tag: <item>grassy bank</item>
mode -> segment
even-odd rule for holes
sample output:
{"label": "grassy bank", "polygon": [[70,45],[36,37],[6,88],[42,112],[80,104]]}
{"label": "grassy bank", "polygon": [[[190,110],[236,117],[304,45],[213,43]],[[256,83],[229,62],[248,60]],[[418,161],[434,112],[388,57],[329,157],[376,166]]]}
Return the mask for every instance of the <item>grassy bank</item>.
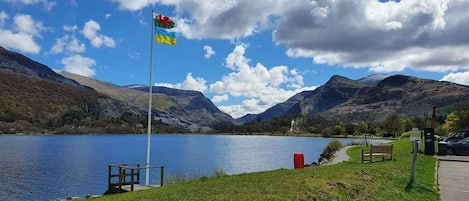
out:
{"label": "grassy bank", "polygon": [[394,141],[394,159],[390,161],[361,164],[361,147],[353,147],[347,152],[351,157],[350,161],[332,166],[324,166],[295,170],[286,169],[264,172],[227,176],[211,179],[198,180],[185,183],[169,185],[155,189],[101,197],[92,200],[199,200],[439,200],[439,195],[436,188],[435,173],[436,159],[428,156],[419,155],[417,165],[416,178],[413,184],[409,183],[412,159],[410,139],[403,139]]}

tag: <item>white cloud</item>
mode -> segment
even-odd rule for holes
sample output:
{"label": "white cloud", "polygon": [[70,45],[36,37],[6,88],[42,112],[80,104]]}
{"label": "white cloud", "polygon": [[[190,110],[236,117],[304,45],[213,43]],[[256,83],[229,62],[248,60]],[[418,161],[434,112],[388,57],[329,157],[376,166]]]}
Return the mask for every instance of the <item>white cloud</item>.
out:
{"label": "white cloud", "polygon": [[1,1],[17,5],[30,5],[41,4],[45,7],[43,8],[48,11],[53,9],[57,4],[55,1],[41,0],[1,0]]}
{"label": "white cloud", "polygon": [[0,12],[0,45],[9,48],[18,50],[23,52],[36,54],[40,52],[40,46],[35,40],[35,38],[41,38],[41,33],[49,29],[40,22],[33,20],[30,15],[18,14],[13,17],[13,24],[12,29],[4,29],[7,22],[6,21],[10,17],[4,12]]}
{"label": "white cloud", "polygon": [[[439,72],[446,72],[467,68],[469,64],[469,41],[466,36],[469,30],[465,24],[469,24],[468,1],[448,0],[408,1],[410,0],[382,2],[371,0],[337,1],[325,0],[308,3],[295,1],[289,8],[282,11],[282,16],[273,35],[275,43],[286,46],[288,55],[294,57],[310,57],[317,63],[346,66],[357,68],[368,68],[374,72],[398,72],[408,68],[424,71]],[[320,15],[314,14],[313,10],[328,10]]]}
{"label": "white cloud", "polygon": [[267,0],[263,1],[241,0],[228,0],[224,1],[214,0],[201,1],[187,0],[138,0],[134,1],[118,0],[113,0],[121,9],[135,11],[157,4],[175,7],[175,13],[171,17],[175,20],[177,25],[175,29],[183,36],[190,39],[225,39],[234,40],[253,35],[260,31],[273,30],[273,43],[287,47],[288,56],[312,58],[315,63],[334,65],[357,68],[368,68],[373,72],[399,72],[409,68],[420,71],[443,72],[457,71],[469,67],[469,25],[469,1],[461,0],[435,0],[417,1],[407,0],[382,2],[375,0],[349,0],[345,1],[327,0],[306,1],[302,0]]}
{"label": "white cloud", "polygon": [[140,10],[148,6],[153,5],[160,1],[161,0],[131,0],[133,1],[125,0],[111,0],[111,2],[114,2],[118,4],[120,10],[126,10],[135,11]]}
{"label": "white cloud", "polygon": [[216,95],[210,100],[214,103],[218,103],[226,101],[230,98],[229,97],[227,94],[222,94],[224,95]]}
{"label": "white cloud", "polygon": [[51,54],[59,54],[64,53],[69,54],[84,53],[86,50],[86,45],[76,38],[75,33],[78,28],[78,27],[74,25],[75,26],[63,26],[64,31],[69,32],[73,32],[70,34],[66,34],[62,37],[61,38],[57,38],[54,44],[51,49],[48,53]]}
{"label": "white cloud", "polygon": [[442,78],[441,81],[447,81],[463,85],[469,86],[469,71],[464,72],[450,73]]}
{"label": "white cloud", "polygon": [[276,66],[268,68],[258,62],[254,67],[249,65],[250,59],[244,57],[246,46],[242,44],[236,46],[232,52],[225,58],[226,66],[233,71],[218,81],[210,85],[209,90],[211,93],[229,95],[237,97],[248,98],[241,105],[221,106],[219,108],[236,118],[248,113],[258,113],[262,112],[276,104],[284,101],[307,88],[303,88],[303,76],[295,70],[289,70],[287,66]]}
{"label": "white cloud", "polygon": [[78,26],[74,25],[72,26],[63,26],[63,29],[66,31],[75,33],[78,29]]}
{"label": "white cloud", "polygon": [[91,68],[97,63],[92,58],[84,57],[80,55],[76,54],[62,59],[61,64],[65,65],[64,66],[64,71],[88,77],[93,77],[95,74],[95,69]]}
{"label": "white cloud", "polygon": [[269,27],[271,23],[269,20],[270,15],[274,14],[281,4],[289,1],[269,0],[258,1],[244,0],[224,0],[226,1],[214,0],[197,1],[191,0],[136,0],[132,1],[124,0],[110,0],[117,3],[120,9],[124,10],[137,11],[149,6],[153,6],[157,3],[167,6],[174,6],[177,15],[173,18],[177,25],[176,29],[184,36],[191,39],[213,38],[222,39],[230,39],[248,36],[260,31],[265,27]]}
{"label": "white cloud", "polygon": [[239,44],[241,45],[237,45],[233,51],[225,58],[225,63],[227,67],[233,70],[237,69],[236,68],[236,67],[243,68],[249,68],[249,64],[247,64],[251,61],[245,57],[244,56],[247,45],[245,44]]}
{"label": "white cloud", "polygon": [[84,53],[86,49],[85,44],[79,41],[75,36],[66,35],[60,38],[57,38],[55,43],[52,47],[49,53],[54,54],[66,53],[69,54],[80,53]]}
{"label": "white cloud", "polygon": [[0,28],[3,28],[5,22],[9,17],[6,13],[5,11],[1,11],[0,14]]}
{"label": "white cloud", "polygon": [[213,50],[211,46],[205,45],[204,48],[205,53],[204,57],[207,58],[211,58],[214,54],[215,56],[215,51]]}
{"label": "white cloud", "polygon": [[109,47],[114,47],[116,46],[115,42],[112,38],[98,33],[98,32],[101,28],[100,26],[97,22],[93,20],[90,20],[86,22],[84,27],[82,31],[83,35],[88,39],[89,39],[93,47],[99,48],[103,45]]}
{"label": "white cloud", "polygon": [[105,14],[105,19],[109,19],[112,15],[110,13],[106,13],[108,14]]}
{"label": "white cloud", "polygon": [[187,90],[192,90],[197,91],[204,92],[207,90],[206,81],[202,78],[199,77],[195,78],[192,75],[192,73],[188,73],[186,76],[185,80],[181,83],[174,84],[166,83],[160,83],[154,84],[158,86],[163,86],[167,87],[172,88]]}
{"label": "white cloud", "polygon": [[20,33],[24,33],[32,35],[36,37],[41,37],[41,32],[42,32],[48,29],[49,28],[44,27],[42,23],[43,22],[38,22],[34,21],[30,15],[22,14],[16,14],[14,18],[14,22],[16,26],[16,31]]}

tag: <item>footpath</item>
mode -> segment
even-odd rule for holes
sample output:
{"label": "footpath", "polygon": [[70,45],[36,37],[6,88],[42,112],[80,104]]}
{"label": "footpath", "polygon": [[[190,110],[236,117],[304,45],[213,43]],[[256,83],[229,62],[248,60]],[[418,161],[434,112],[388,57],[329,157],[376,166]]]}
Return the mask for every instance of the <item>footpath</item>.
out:
{"label": "footpath", "polygon": [[438,186],[440,194],[440,199],[443,201],[465,201],[469,200],[469,156],[457,156],[449,155],[447,156],[437,156],[438,160]]}
{"label": "footpath", "polygon": [[[437,174],[437,183],[440,195],[440,199],[443,201],[469,201],[469,156],[460,156],[448,155],[446,156],[437,156],[438,161]],[[335,153],[333,161],[332,161],[324,165],[332,165],[343,162],[349,160],[349,157],[346,152],[351,146],[346,146]]]}
{"label": "footpath", "polygon": [[340,163],[346,161],[348,161],[350,157],[346,153],[349,148],[354,147],[352,146],[346,146],[335,152],[334,157],[334,159],[332,161],[325,164],[323,165],[332,165]]}

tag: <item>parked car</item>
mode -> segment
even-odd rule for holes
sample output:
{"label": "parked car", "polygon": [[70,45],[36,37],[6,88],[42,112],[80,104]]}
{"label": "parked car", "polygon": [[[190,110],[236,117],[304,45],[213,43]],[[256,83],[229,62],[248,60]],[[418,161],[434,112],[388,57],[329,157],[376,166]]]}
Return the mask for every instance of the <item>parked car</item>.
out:
{"label": "parked car", "polygon": [[469,155],[469,137],[467,137],[463,139],[458,141],[450,141],[446,143],[446,148],[447,154],[462,155]]}
{"label": "parked car", "polygon": [[448,136],[440,138],[440,142],[444,142],[459,141],[465,138],[469,137],[469,130],[462,130],[452,133],[451,132]]}

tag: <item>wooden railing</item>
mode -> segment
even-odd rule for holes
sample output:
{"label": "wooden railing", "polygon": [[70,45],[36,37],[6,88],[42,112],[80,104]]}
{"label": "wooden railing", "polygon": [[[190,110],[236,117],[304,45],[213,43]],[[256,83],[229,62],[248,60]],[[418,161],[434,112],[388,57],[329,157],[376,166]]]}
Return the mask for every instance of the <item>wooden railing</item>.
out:
{"label": "wooden railing", "polygon": [[[135,190],[136,186],[140,186],[140,174],[142,169],[147,169],[147,167],[142,167],[137,163],[130,163],[128,164],[112,164],[108,165],[108,189],[105,194],[128,192],[129,190],[126,190],[126,187],[130,186],[130,192]],[[164,166],[151,166],[150,169],[154,169],[159,168],[160,170],[160,186],[163,186],[164,176]],[[118,178],[117,183],[114,178]],[[115,171],[118,170],[118,172]]]}

